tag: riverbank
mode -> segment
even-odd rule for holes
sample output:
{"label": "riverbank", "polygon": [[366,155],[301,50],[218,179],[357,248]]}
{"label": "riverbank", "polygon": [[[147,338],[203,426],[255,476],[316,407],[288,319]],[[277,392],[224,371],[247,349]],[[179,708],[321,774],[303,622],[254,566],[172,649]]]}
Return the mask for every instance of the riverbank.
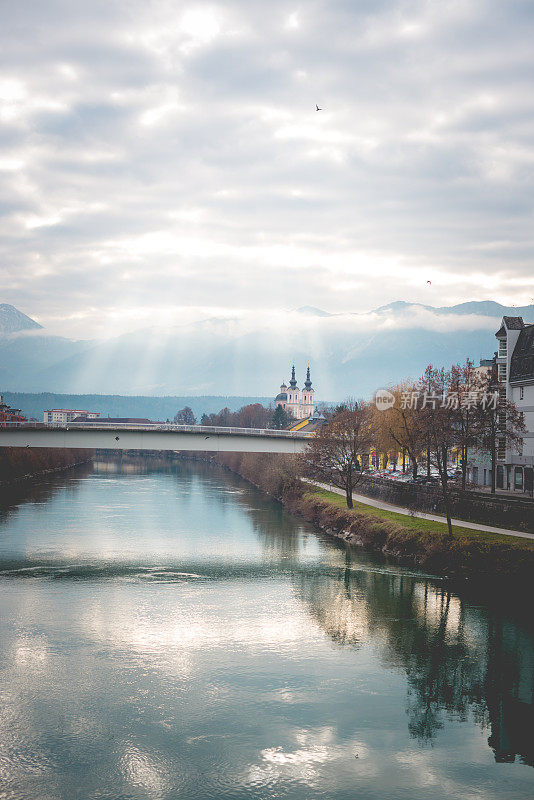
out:
{"label": "riverbank", "polygon": [[22,482],[36,479],[77,466],[92,460],[94,452],[83,449],[21,448],[8,447],[0,449],[0,490],[4,491]]}
{"label": "riverbank", "polygon": [[296,461],[293,457],[265,456],[259,457],[253,454],[226,454],[215,457],[217,462],[239,474],[263,491],[279,500],[293,513],[312,523],[325,533],[341,540],[350,546],[359,546],[392,558],[405,565],[412,565],[438,575],[454,578],[468,578],[486,583],[495,581],[525,588],[531,583],[534,572],[534,542],[456,527],[452,540],[448,535],[444,524],[397,515],[359,503],[351,510],[347,509],[343,498],[331,492],[308,485],[299,478]]}

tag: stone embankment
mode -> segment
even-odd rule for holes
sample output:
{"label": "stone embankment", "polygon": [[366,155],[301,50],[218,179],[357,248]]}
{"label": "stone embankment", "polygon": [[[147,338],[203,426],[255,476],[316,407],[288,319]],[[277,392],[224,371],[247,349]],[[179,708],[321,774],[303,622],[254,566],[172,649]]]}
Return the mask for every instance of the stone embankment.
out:
{"label": "stone embankment", "polygon": [[305,518],[326,533],[353,545],[358,545],[433,573],[453,577],[465,577],[488,580],[513,579],[524,585],[532,580],[534,573],[534,545],[528,540],[504,540],[496,536],[474,533],[456,532],[452,539],[444,532],[429,528],[414,529],[389,519],[363,513],[356,508],[351,510],[342,508],[302,486],[297,486],[285,493],[282,501],[293,512]]}
{"label": "stone embankment", "polygon": [[292,457],[228,454],[217,456],[214,460],[245,478],[262,490],[281,501],[288,509],[316,526],[325,533],[352,545],[359,545],[388,557],[393,557],[401,563],[415,566],[438,575],[470,578],[493,584],[504,583],[525,587],[531,584],[534,573],[534,545],[528,540],[517,540],[465,531],[458,533],[451,539],[444,530],[436,530],[436,523],[416,529],[376,514],[370,515],[357,508],[349,510],[311,490],[299,479],[296,460]]}

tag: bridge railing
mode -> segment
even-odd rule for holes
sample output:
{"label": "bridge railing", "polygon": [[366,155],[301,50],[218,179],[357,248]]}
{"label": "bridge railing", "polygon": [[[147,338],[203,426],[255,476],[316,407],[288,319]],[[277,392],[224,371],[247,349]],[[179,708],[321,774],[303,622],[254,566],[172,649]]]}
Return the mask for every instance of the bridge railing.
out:
{"label": "bridge railing", "polygon": [[34,430],[54,429],[65,430],[129,430],[138,432],[143,431],[166,431],[204,434],[204,436],[225,434],[287,438],[305,438],[306,434],[298,432],[274,429],[262,429],[216,426],[185,425],[169,423],[162,424],[154,423],[146,424],[124,423],[109,423],[105,421],[97,421],[89,423],[82,423],[76,422],[64,423],[23,422],[0,421],[0,428]]}

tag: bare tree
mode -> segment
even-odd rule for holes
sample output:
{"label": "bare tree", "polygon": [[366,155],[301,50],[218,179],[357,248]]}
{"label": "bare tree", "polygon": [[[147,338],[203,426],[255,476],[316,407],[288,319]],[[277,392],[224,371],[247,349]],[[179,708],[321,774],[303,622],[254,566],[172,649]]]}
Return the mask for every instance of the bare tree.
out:
{"label": "bare tree", "polygon": [[388,450],[392,448],[398,449],[409,454],[414,480],[417,476],[418,468],[418,459],[425,444],[423,438],[417,406],[418,394],[417,386],[411,382],[404,382],[387,389],[394,396],[394,402],[390,407],[383,410],[375,407],[372,412],[372,422],[377,444],[382,449]]}
{"label": "bare tree", "polygon": [[518,410],[514,403],[502,396],[498,388],[503,386],[498,381],[496,361],[494,361],[492,368],[480,383],[481,398],[476,408],[475,429],[476,440],[481,450],[489,455],[491,460],[491,493],[496,494],[496,478],[498,454],[499,449],[511,448],[520,451],[523,441],[523,434],[526,430],[523,413]]}
{"label": "bare tree", "polygon": [[453,536],[452,527],[449,479],[448,474],[449,464],[453,450],[458,447],[459,440],[455,417],[456,403],[452,398],[454,387],[452,375],[443,369],[437,369],[429,365],[421,379],[419,386],[422,399],[419,416],[422,433],[427,443],[429,462],[433,464],[438,470],[446,516],[449,536]]}
{"label": "bare tree", "polygon": [[483,380],[475,370],[473,361],[467,359],[464,365],[457,364],[452,366],[449,375],[448,398],[454,412],[453,417],[453,422],[457,436],[457,445],[459,449],[462,474],[462,491],[466,488],[467,465],[469,450],[475,444],[476,438],[477,415],[476,408],[480,398],[483,387],[482,382]]}
{"label": "bare tree", "polygon": [[273,413],[272,408],[265,408],[261,403],[254,403],[242,407],[236,414],[235,426],[249,428],[267,428],[272,419]]}
{"label": "bare tree", "polygon": [[368,405],[360,401],[348,401],[340,411],[310,440],[307,450],[303,456],[308,473],[317,480],[331,484],[344,491],[348,509],[353,507],[352,491],[362,476],[364,454],[368,453],[371,442],[370,409]]}

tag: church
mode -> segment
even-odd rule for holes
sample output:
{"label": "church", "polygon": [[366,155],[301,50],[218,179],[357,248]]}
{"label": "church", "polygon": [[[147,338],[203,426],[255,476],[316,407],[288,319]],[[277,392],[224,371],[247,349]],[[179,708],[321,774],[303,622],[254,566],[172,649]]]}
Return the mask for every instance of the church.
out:
{"label": "church", "polygon": [[298,420],[306,419],[314,415],[314,393],[310,376],[310,367],[307,368],[307,375],[301,395],[295,376],[295,368],[293,364],[292,371],[292,376],[288,387],[284,381],[280,387],[280,392],[275,398],[275,407],[282,406],[285,411],[291,416]]}

